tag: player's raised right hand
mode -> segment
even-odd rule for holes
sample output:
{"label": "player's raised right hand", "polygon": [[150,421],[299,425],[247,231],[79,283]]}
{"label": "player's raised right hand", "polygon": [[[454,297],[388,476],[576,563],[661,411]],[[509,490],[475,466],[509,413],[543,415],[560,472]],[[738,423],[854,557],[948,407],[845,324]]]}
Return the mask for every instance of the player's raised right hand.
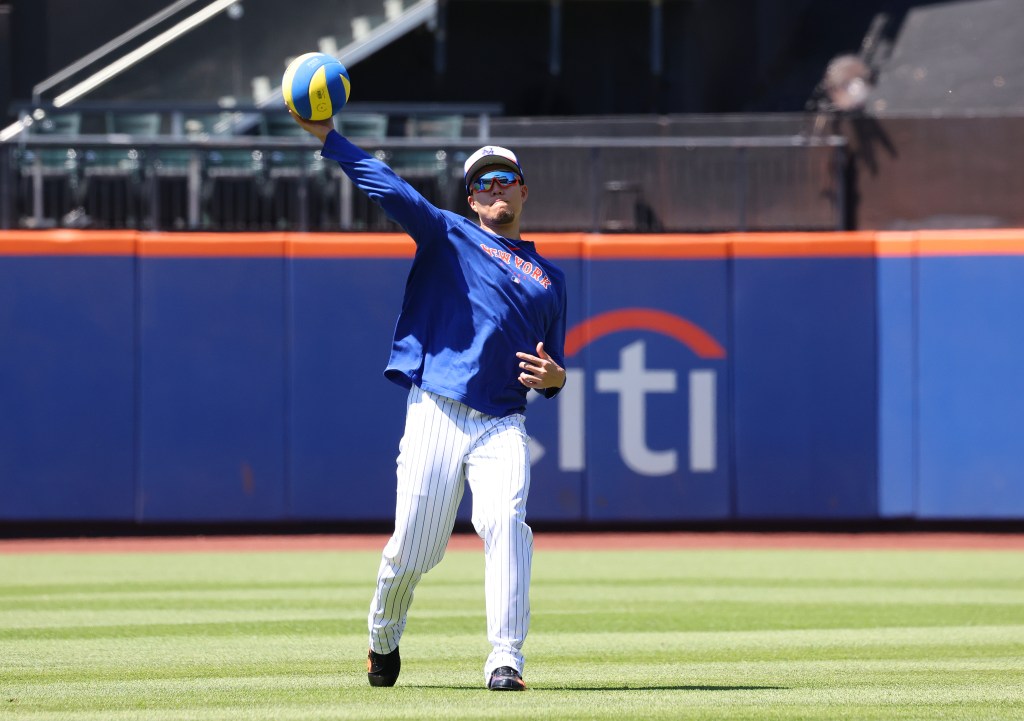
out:
{"label": "player's raised right hand", "polygon": [[289,113],[296,122],[305,130],[319,139],[321,143],[325,142],[330,131],[335,129],[332,117],[316,121],[303,119],[289,109]]}

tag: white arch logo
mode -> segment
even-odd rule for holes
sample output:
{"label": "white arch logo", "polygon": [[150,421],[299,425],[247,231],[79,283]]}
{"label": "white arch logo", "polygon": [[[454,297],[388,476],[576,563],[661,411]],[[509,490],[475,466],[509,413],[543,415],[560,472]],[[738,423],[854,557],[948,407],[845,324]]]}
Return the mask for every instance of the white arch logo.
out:
{"label": "white arch logo", "polygon": [[[626,466],[635,473],[646,476],[660,476],[674,474],[679,468],[678,449],[653,450],[647,444],[646,403],[648,393],[676,393],[678,382],[677,371],[670,369],[648,369],[646,362],[646,343],[636,340],[619,351],[619,368],[598,370],[595,375],[595,387],[598,392],[618,394],[618,452]],[[688,320],[659,310],[630,308],[614,311],[593,317],[575,327],[567,334],[565,356],[570,357],[594,340],[614,332],[639,329],[657,332],[677,340],[703,359],[724,359],[725,351],[708,333]],[[688,371],[689,422],[688,467],[692,473],[708,473],[716,470],[717,444],[717,406],[716,399],[717,371],[709,367]],[[559,395],[558,466],[561,471],[580,471],[585,469],[585,394],[586,373],[581,369],[567,369],[567,385]],[[546,449],[531,439],[531,455],[534,463],[544,455]]]}

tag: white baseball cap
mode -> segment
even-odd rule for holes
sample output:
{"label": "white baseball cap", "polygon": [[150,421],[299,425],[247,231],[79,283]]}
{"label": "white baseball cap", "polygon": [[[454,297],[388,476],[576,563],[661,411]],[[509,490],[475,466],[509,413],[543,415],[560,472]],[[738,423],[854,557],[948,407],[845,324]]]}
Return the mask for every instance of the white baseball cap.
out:
{"label": "white baseball cap", "polygon": [[473,153],[466,161],[464,167],[464,180],[468,191],[468,186],[471,180],[481,168],[491,165],[498,165],[507,167],[517,173],[525,183],[525,177],[515,154],[507,148],[491,145],[482,147]]}

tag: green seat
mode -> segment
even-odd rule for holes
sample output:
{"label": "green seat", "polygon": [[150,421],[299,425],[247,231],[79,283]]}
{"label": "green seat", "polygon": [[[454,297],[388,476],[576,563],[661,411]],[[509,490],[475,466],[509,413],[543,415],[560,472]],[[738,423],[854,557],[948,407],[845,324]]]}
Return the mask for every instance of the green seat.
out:
{"label": "green seat", "polygon": [[[81,205],[83,187],[82,174],[82,150],[75,145],[74,137],[80,134],[81,114],[76,112],[47,113],[43,118],[35,119],[28,129],[28,136],[58,136],[70,138],[66,144],[54,146],[37,146],[27,145],[18,151],[16,155],[19,172],[26,181],[26,223],[33,227],[54,227]],[[40,183],[41,193],[37,198],[32,190],[36,182]]]}
{"label": "green seat", "polygon": [[81,114],[77,112],[70,112],[66,113],[48,113],[41,119],[34,122],[29,128],[30,134],[61,135],[73,136],[80,134],[81,120]]}
{"label": "green seat", "polygon": [[[22,156],[22,166],[33,168],[38,160],[41,166],[39,170],[44,176],[62,175],[77,169],[79,164],[79,152],[69,145],[68,147],[38,147],[27,150]],[[33,123],[29,128],[30,135],[47,135],[76,136],[80,133],[81,113],[50,113]]]}
{"label": "green seat", "polygon": [[107,112],[105,116],[107,132],[111,134],[123,134],[141,137],[153,137],[159,134],[161,121],[159,113],[153,112],[124,113],[119,112]]}
{"label": "green seat", "polygon": [[[289,178],[312,177],[317,178],[323,173],[324,165],[318,150],[311,148],[276,148],[268,151],[268,175],[272,178]],[[269,112],[264,114],[261,126],[261,134],[270,137],[284,138],[288,137],[299,138],[312,141],[312,137],[286,112]]]}
{"label": "green seat", "polygon": [[410,137],[422,137],[456,139],[462,137],[463,115],[439,115],[441,116],[413,117],[408,118],[406,122],[406,135]]}
{"label": "green seat", "polygon": [[38,173],[46,177],[70,175],[80,167],[80,152],[74,148],[66,147],[37,147],[33,148],[27,148],[19,155],[19,163],[23,175]]}
{"label": "green seat", "polygon": [[138,174],[142,166],[142,153],[134,148],[125,148],[87,148],[84,152],[84,173],[89,176],[125,176]]}
{"label": "green seat", "polygon": [[[151,167],[158,176],[171,177],[183,177],[188,175],[193,161],[193,156],[198,152],[193,150],[180,148],[161,148],[152,151],[151,157],[149,158]],[[200,165],[203,158],[200,156]]]}
{"label": "green seat", "polygon": [[[85,151],[84,171],[86,175],[112,177],[139,176],[142,168],[142,152],[133,147],[111,147],[109,148],[90,148]],[[127,113],[107,111],[105,117],[107,134],[120,135],[128,135],[134,138],[151,138],[158,135],[160,126],[160,116],[157,112]]]}
{"label": "green seat", "polygon": [[401,148],[393,150],[389,155],[388,163],[396,173],[405,178],[429,178],[443,175],[449,166],[447,150],[433,148]]}
{"label": "green seat", "polygon": [[295,122],[287,112],[268,112],[263,115],[261,122],[261,135],[273,137],[309,137],[305,130]]}
{"label": "green seat", "polygon": [[437,145],[405,149],[396,149],[390,159],[391,166],[400,176],[411,178],[427,178],[436,177],[439,181],[445,174],[450,165],[447,151],[444,148],[444,140],[452,140],[461,137],[462,123],[462,115],[443,115],[441,116],[411,117],[406,120],[406,136],[412,137],[438,139]]}
{"label": "green seat", "polygon": [[462,115],[444,115],[442,116],[412,117],[407,119],[405,128],[407,137],[438,139],[438,144],[413,148],[395,149],[388,161],[395,172],[407,178],[420,178],[435,179],[441,183],[451,164],[443,141],[461,138]]}
{"label": "green seat", "polygon": [[227,148],[225,149],[215,149],[208,152],[206,160],[207,172],[210,177],[233,177],[240,178],[253,176],[261,172],[265,164],[263,151],[243,148]]}
{"label": "green seat", "polygon": [[[275,148],[267,151],[268,172],[271,177],[299,177],[305,174],[320,172],[321,162],[317,152],[312,149],[285,149]],[[261,135],[278,138],[299,138],[312,140],[311,136],[293,120],[287,112],[268,112],[263,115],[261,122]]]}
{"label": "green seat", "polygon": [[190,113],[183,116],[183,128],[185,135],[192,137],[206,137],[229,136],[234,135],[234,122],[240,117],[241,113],[227,111],[215,113]]}
{"label": "green seat", "polygon": [[340,134],[355,142],[379,141],[384,139],[387,135],[388,115],[380,113],[348,113],[344,111],[335,117],[335,126]]}

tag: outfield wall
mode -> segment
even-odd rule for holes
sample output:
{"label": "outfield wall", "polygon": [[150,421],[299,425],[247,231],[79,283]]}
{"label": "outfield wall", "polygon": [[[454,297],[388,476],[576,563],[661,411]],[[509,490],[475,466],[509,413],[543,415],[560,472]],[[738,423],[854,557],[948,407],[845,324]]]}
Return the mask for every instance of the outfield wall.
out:
{"label": "outfield wall", "polygon": [[[794,519],[1024,519],[1024,374],[1024,230],[669,236],[536,235],[540,251],[565,271],[568,284],[567,388],[553,401],[534,395],[527,414],[534,458],[530,513],[533,520],[578,522]],[[57,231],[0,233],[0,521],[387,521],[393,516],[395,459],[406,394],[382,377],[413,246],[403,235],[222,235]]]}

